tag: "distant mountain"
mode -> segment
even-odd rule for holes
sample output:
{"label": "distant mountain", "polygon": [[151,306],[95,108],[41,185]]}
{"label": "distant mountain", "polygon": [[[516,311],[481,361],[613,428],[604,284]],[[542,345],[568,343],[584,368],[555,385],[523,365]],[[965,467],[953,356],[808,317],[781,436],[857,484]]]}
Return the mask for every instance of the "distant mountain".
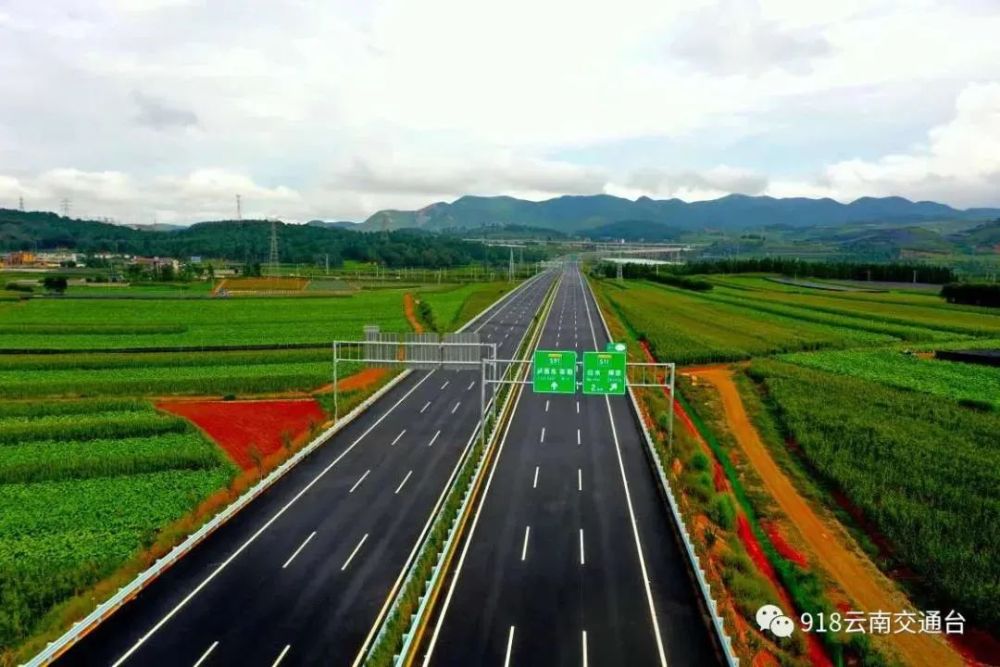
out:
{"label": "distant mountain", "polygon": [[178,225],[163,223],[152,223],[150,224],[136,224],[122,225],[128,228],[141,231],[172,232],[182,230],[186,228],[186,225]]}
{"label": "distant mountain", "polygon": [[806,227],[864,222],[954,220],[988,220],[1000,216],[1000,209],[972,209],[964,211],[943,204],[925,201],[915,202],[899,197],[863,197],[846,205],[830,199],[754,197],[742,195],[731,195],[714,200],[688,203],[678,199],[658,200],[642,197],[635,201],[602,194],[586,196],[564,196],[539,202],[528,201],[504,196],[494,197],[464,196],[451,203],[439,202],[415,211],[384,210],[376,213],[360,225],[363,230],[418,228],[437,230],[456,228],[477,228],[485,225],[514,224],[548,228],[567,233],[589,235],[589,230],[621,221],[657,223],[685,231],[712,229],[735,230],[754,229],[772,225]]}

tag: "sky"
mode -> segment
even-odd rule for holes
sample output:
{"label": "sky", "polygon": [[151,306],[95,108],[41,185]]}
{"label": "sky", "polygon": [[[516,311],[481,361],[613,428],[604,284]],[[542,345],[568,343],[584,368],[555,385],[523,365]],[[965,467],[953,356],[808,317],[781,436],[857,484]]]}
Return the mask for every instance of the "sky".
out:
{"label": "sky", "polygon": [[127,223],[180,223],[235,217],[235,197],[241,195],[244,217],[278,217],[285,220],[362,220],[382,208],[414,209],[467,194],[515,196],[539,200],[570,193],[701,200],[730,194],[829,197],[846,202],[861,196],[897,195],[965,207],[1000,204],[1000,0],[502,0],[363,0],[287,1],[239,0],[0,0],[0,207],[63,211],[64,201],[73,217],[106,217]]}

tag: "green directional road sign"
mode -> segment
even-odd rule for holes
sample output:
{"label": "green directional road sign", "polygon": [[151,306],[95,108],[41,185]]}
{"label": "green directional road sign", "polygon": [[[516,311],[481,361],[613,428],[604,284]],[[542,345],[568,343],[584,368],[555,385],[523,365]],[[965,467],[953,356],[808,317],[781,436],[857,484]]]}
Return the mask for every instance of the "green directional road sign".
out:
{"label": "green directional road sign", "polygon": [[584,351],[583,356],[583,390],[585,394],[605,394],[622,395],[626,393],[626,356],[625,352],[611,351],[600,352],[594,351]]}
{"label": "green directional road sign", "polygon": [[533,390],[537,393],[575,394],[576,390],[576,369],[577,355],[575,351],[555,351],[535,350],[533,358]]}

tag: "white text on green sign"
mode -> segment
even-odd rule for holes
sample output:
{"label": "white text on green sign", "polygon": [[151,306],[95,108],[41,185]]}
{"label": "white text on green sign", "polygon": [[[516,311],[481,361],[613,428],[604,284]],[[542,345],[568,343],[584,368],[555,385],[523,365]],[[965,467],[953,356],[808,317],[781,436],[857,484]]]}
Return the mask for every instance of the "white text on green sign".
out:
{"label": "white text on green sign", "polygon": [[535,350],[533,357],[533,391],[537,393],[553,393],[572,394],[576,392],[576,368],[577,356],[575,351],[557,351]]}
{"label": "white text on green sign", "polygon": [[583,390],[585,394],[611,394],[622,395],[626,393],[626,355],[622,352],[592,352],[588,351],[583,353]]}

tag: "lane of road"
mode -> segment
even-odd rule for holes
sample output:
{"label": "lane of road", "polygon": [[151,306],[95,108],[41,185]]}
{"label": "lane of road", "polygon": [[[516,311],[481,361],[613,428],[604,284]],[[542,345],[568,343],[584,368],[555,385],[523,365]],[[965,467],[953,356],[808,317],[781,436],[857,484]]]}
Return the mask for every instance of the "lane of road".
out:
{"label": "lane of road", "polygon": [[[575,395],[536,395],[524,388],[487,486],[434,626],[424,665],[568,665],[607,664],[648,665],[710,665],[719,662],[669,517],[660,500],[642,448],[641,433],[624,398]],[[592,295],[573,265],[565,273],[538,349],[603,349],[607,340]]]}
{"label": "lane of road", "polygon": [[[413,373],[306,459],[59,659],[61,665],[143,664],[152,665],[273,664],[351,664],[372,627],[427,522],[479,418],[479,372],[434,370]],[[484,342],[496,342],[500,358],[513,355],[555,275],[549,272],[524,285],[507,300],[483,313],[475,327]]]}

